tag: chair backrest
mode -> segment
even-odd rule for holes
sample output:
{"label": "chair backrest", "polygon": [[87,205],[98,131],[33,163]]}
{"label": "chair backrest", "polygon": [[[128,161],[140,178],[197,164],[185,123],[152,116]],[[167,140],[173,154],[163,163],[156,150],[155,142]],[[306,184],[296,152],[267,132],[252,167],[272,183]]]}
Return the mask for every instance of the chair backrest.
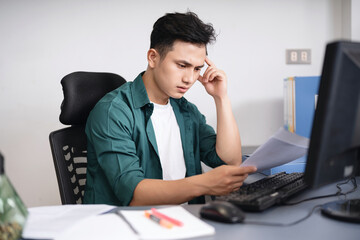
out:
{"label": "chair backrest", "polygon": [[50,142],[59,188],[62,204],[80,204],[82,201],[86,180],[86,168],[87,164],[86,151],[86,137],[84,131],[84,126],[75,126],[58,130],[49,134]]}
{"label": "chair backrest", "polygon": [[60,192],[62,204],[78,204],[82,203],[86,181],[87,151],[86,135],[84,130],[87,118],[90,112],[97,102],[107,93],[117,88],[127,81],[120,76],[112,73],[84,72],[75,72],[65,76],[61,81],[63,87],[64,99],[61,105],[60,123],[73,126],[65,128],[50,133],[49,137],[52,154]]}

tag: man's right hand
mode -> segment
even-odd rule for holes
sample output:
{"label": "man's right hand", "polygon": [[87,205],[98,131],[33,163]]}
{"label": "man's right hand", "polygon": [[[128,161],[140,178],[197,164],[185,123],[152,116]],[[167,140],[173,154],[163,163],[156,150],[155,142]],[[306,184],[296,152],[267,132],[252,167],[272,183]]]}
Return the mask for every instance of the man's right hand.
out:
{"label": "man's right hand", "polygon": [[256,171],[256,167],[252,166],[241,167],[241,166],[222,165],[210,171],[203,174],[202,179],[202,183],[205,188],[206,195],[225,195],[237,190],[242,186],[244,181],[247,177],[249,173],[252,173]]}

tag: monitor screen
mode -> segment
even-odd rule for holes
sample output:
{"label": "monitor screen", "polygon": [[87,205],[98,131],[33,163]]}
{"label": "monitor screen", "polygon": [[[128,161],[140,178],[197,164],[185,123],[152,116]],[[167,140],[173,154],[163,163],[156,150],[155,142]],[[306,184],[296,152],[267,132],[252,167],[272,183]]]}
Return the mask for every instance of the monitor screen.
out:
{"label": "monitor screen", "polygon": [[328,44],[326,49],[319,90],[319,94],[312,129],[305,174],[305,182],[311,187],[318,187],[330,183],[355,176],[359,176],[360,148],[360,43],[340,41]]}

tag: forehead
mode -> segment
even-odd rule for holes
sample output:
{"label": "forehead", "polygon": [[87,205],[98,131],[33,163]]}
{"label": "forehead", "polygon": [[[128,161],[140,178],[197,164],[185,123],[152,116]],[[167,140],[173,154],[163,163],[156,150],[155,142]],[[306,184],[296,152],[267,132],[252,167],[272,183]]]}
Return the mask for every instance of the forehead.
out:
{"label": "forehead", "polygon": [[185,61],[195,66],[199,66],[203,64],[205,60],[206,56],[206,46],[203,44],[196,44],[180,41],[175,41],[173,45],[172,50],[169,51],[166,56],[165,59],[179,61]]}

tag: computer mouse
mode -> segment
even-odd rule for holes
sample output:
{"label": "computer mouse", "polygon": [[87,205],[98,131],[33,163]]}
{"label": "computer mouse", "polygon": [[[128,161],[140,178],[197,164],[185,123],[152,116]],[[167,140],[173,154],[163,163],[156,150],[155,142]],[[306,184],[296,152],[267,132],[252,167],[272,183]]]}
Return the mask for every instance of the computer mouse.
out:
{"label": "computer mouse", "polygon": [[245,218],[245,213],[239,208],[235,205],[229,202],[225,201],[214,201],[204,205],[200,210],[200,217],[216,221],[228,223],[238,223],[242,222]]}

